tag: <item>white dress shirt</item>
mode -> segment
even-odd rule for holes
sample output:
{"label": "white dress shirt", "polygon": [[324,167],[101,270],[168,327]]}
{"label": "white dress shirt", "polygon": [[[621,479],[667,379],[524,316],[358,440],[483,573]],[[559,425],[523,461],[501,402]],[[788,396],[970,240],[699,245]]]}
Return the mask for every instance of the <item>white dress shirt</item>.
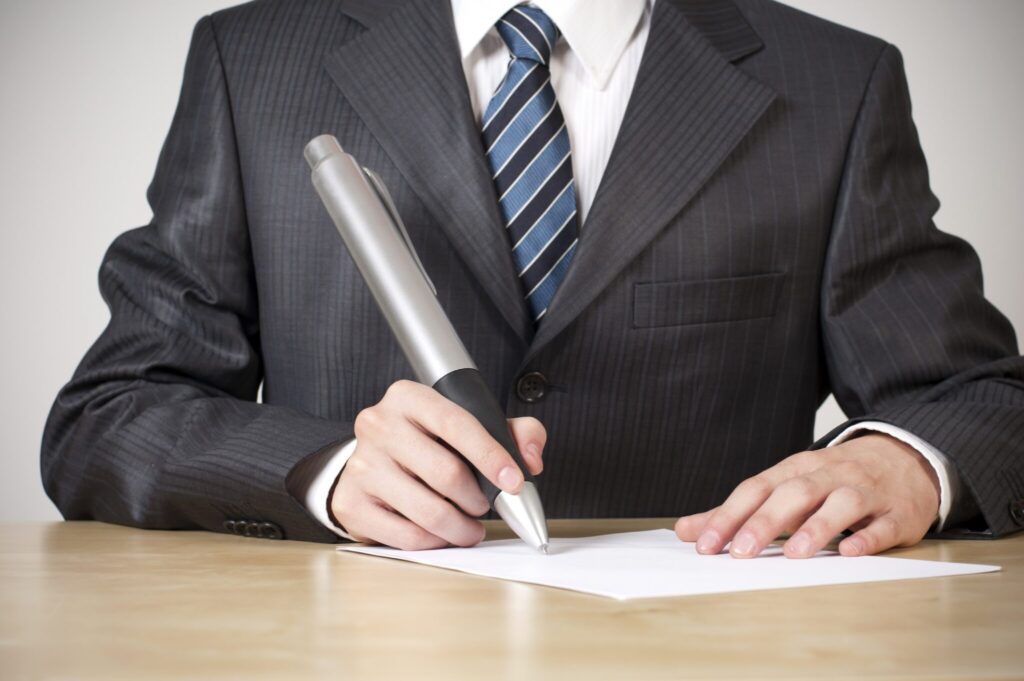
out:
{"label": "white dress shirt", "polygon": [[[530,3],[547,13],[564,37],[555,44],[550,63],[551,81],[569,133],[581,230],[586,229],[586,219],[608,161],[631,94],[647,38],[654,0],[601,0],[599,12],[593,11],[594,3],[581,0],[535,0]],[[507,70],[510,54],[494,26],[504,14],[523,0],[451,0],[454,22],[473,112],[478,122]],[[356,446],[354,439],[308,459],[291,476],[290,489],[326,527],[346,538],[352,538],[331,521],[327,510],[331,488]],[[911,434],[885,423],[867,422],[850,427],[830,444],[837,444],[866,429],[887,433],[917,449],[935,468],[940,484],[940,507],[936,523],[942,528],[960,484],[955,469],[940,452]]]}

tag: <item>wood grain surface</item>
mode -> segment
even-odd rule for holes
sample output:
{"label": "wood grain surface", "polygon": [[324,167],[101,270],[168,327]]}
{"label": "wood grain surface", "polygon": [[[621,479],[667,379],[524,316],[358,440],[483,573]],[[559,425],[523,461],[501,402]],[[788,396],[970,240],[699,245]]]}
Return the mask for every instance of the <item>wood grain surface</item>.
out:
{"label": "wood grain surface", "polygon": [[[0,524],[0,679],[384,679],[581,679],[746,678],[993,679],[1024,678],[1024,534],[992,542],[925,542],[914,548],[890,553],[901,557],[1000,564],[1003,572],[959,577],[623,602],[549,588],[495,580],[379,558],[339,553],[330,545],[254,539],[200,532],[143,531],[91,522]],[[671,526],[671,519],[551,522],[553,536],[576,536]],[[490,538],[508,536],[504,528],[490,523]]]}

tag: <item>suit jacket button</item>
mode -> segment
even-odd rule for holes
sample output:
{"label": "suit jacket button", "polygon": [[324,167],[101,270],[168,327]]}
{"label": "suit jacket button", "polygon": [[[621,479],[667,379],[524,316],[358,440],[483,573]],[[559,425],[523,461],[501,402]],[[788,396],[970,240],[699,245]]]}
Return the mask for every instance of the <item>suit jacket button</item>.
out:
{"label": "suit jacket button", "polygon": [[283,539],[283,532],[279,526],[274,523],[268,522],[263,522],[259,524],[259,536],[263,538],[272,539]]}
{"label": "suit jacket button", "polygon": [[240,534],[247,537],[257,536],[258,531],[256,523],[248,521],[239,521],[243,524],[240,528]]}
{"label": "suit jacket button", "polygon": [[532,404],[536,403],[542,400],[546,393],[548,385],[545,377],[540,372],[530,372],[520,377],[516,383],[515,389],[517,397],[524,402]]}
{"label": "suit jacket button", "polygon": [[1012,520],[1019,526],[1024,526],[1024,499],[1019,499],[1010,502],[1009,509]]}
{"label": "suit jacket button", "polygon": [[231,533],[235,533],[235,520],[225,520],[223,524],[224,529]]}

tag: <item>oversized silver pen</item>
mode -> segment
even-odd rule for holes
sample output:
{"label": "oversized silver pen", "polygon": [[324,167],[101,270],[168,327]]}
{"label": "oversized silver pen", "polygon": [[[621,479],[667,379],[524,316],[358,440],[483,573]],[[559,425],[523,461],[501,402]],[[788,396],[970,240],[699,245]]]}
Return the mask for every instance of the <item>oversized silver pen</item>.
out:
{"label": "oversized silver pen", "polygon": [[489,503],[518,536],[528,544],[546,553],[549,540],[545,514],[533,480],[511,435],[503,410],[489,389],[437,299],[435,290],[416,253],[390,196],[381,179],[344,152],[333,135],[320,135],[307,144],[303,153],[312,171],[312,182],[418,379],[470,412],[511,455],[523,473],[525,481],[521,491],[514,495],[496,488],[475,466],[470,465]]}

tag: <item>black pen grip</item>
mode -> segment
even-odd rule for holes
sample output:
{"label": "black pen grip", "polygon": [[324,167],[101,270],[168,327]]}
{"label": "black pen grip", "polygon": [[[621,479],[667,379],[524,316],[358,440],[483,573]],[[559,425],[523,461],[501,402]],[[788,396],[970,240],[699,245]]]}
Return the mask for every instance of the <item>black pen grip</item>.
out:
{"label": "black pen grip", "polygon": [[[448,373],[434,384],[433,388],[448,399],[464,408],[474,416],[495,440],[507,450],[520,468],[527,482],[533,482],[533,478],[526,466],[517,448],[511,433],[503,410],[477,369],[463,368]],[[481,488],[492,507],[495,499],[501,490],[494,485],[474,466],[470,462],[470,467],[477,479]]]}

